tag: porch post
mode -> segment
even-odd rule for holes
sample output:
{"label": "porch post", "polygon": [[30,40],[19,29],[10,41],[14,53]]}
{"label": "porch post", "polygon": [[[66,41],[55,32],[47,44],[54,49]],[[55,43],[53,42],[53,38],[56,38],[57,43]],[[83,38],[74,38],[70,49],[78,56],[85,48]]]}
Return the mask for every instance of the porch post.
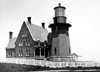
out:
{"label": "porch post", "polygon": [[34,51],[34,58],[36,54],[35,53],[35,48]]}
{"label": "porch post", "polygon": [[44,58],[45,56],[45,47],[44,49]]}
{"label": "porch post", "polygon": [[40,59],[41,57],[41,47],[40,49]]}
{"label": "porch post", "polygon": [[48,52],[48,58],[49,56],[49,50]]}

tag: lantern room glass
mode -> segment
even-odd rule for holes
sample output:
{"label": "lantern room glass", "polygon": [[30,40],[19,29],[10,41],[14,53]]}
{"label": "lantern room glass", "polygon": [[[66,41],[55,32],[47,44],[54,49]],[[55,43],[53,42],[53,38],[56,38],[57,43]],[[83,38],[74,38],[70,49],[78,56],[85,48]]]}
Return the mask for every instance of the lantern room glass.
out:
{"label": "lantern room glass", "polygon": [[61,7],[59,7],[55,9],[55,17],[60,16],[65,16],[65,9]]}

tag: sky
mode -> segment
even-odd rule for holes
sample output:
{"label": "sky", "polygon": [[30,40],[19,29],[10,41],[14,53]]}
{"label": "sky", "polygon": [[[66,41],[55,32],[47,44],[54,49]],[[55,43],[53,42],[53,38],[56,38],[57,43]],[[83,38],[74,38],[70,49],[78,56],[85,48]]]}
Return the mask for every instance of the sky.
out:
{"label": "sky", "polygon": [[54,7],[58,6],[58,3],[61,3],[61,5],[66,7],[66,10],[67,22],[71,24],[72,26],[69,30],[70,43],[71,47],[71,52],[81,56],[83,56],[78,58],[81,58],[83,60],[99,60],[100,62],[100,0],[0,0],[0,52],[0,58],[5,58],[6,56],[6,52],[5,48],[6,48],[9,41],[9,31],[12,31],[13,33],[13,37],[17,37],[23,22],[23,21],[27,21],[27,17],[30,16],[32,17],[32,23],[41,26],[42,21],[43,22],[45,22],[46,27],[50,32],[50,28],[48,28],[48,25],[53,22],[54,12]]}

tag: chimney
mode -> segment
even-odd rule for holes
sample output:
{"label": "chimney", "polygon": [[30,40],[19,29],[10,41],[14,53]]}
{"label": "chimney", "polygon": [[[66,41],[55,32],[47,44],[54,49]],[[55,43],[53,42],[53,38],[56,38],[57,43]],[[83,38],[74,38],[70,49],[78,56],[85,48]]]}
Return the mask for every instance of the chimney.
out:
{"label": "chimney", "polygon": [[43,21],[42,26],[45,30],[45,23]]}
{"label": "chimney", "polygon": [[9,32],[9,39],[11,39],[13,34],[13,32]]}
{"label": "chimney", "polygon": [[27,17],[29,23],[31,24],[31,17]]}

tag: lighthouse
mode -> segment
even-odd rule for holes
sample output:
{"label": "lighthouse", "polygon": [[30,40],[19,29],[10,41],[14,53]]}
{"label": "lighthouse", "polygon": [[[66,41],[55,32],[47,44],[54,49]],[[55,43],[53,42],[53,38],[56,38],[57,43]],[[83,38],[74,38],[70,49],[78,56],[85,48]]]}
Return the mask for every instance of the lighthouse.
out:
{"label": "lighthouse", "polygon": [[61,6],[60,2],[58,6],[54,8],[55,12],[55,15],[53,19],[53,23],[49,25],[49,28],[51,28],[51,32],[48,37],[50,38],[49,41],[50,45],[51,43],[50,56],[58,58],[56,57],[59,57],[65,58],[71,55],[70,42],[69,36],[69,32],[67,31],[69,31],[69,27],[71,27],[71,24],[70,24],[66,22],[67,18],[65,15],[65,12],[66,8],[62,6]]}

